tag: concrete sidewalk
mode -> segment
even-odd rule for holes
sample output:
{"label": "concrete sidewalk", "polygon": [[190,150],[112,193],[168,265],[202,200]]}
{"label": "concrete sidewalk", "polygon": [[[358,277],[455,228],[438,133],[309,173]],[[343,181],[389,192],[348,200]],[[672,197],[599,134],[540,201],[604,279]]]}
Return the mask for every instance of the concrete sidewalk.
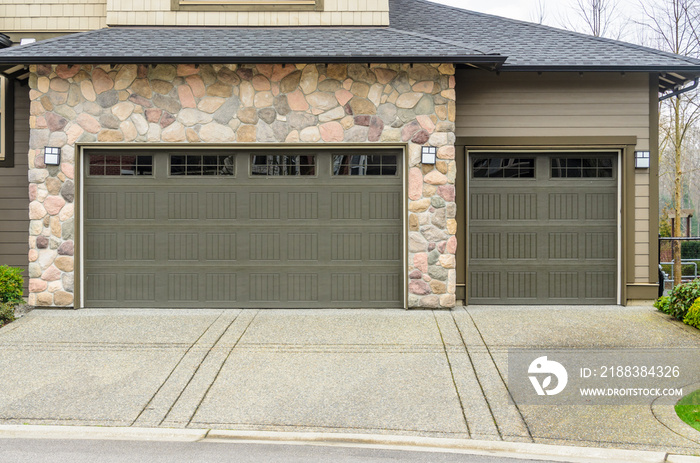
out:
{"label": "concrete sidewalk", "polygon": [[0,424],[43,424],[346,433],[418,436],[648,450],[685,454],[700,454],[700,434],[678,420],[670,404],[655,403],[621,406],[537,406],[511,403],[507,386],[507,350],[512,347],[564,348],[609,347],[700,348],[700,333],[646,307],[544,307],[522,308],[472,306],[448,311],[280,310],[115,310],[35,311],[0,330]]}

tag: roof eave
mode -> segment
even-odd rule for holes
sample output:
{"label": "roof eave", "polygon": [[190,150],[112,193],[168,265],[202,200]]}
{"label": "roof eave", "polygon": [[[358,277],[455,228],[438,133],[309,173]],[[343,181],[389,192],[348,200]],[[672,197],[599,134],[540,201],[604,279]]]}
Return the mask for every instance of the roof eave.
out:
{"label": "roof eave", "polygon": [[672,72],[686,74],[693,74],[700,73],[700,65],[674,66],[649,66],[627,65],[605,65],[601,66],[589,65],[544,66],[538,65],[533,66],[519,65],[506,65],[501,67],[500,71],[517,72],[638,72],[667,73]]}
{"label": "roof eave", "polygon": [[281,63],[290,64],[317,63],[438,63],[492,65],[499,68],[508,57],[500,55],[460,55],[406,56],[348,55],[310,56],[172,56],[165,57],[161,56],[75,56],[5,57],[0,54],[0,65],[64,64],[227,64],[231,63],[242,64],[277,64]]}

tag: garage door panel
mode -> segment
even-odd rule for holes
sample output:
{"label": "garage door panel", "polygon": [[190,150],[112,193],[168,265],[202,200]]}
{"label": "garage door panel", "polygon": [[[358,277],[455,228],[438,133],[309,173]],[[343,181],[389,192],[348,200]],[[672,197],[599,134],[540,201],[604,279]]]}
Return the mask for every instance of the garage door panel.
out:
{"label": "garage door panel", "polygon": [[156,295],[156,273],[130,273],[123,275],[124,300],[134,302],[151,301],[155,301]]}
{"label": "garage door panel", "polygon": [[128,232],[124,234],[124,255],[123,259],[126,261],[155,261],[156,257],[156,234],[151,232]]}
{"label": "garage door panel", "polygon": [[287,236],[287,259],[290,261],[318,261],[319,251],[319,237],[318,233],[289,233]]}
{"label": "garage door panel", "polygon": [[236,176],[169,176],[169,153],[157,153],[153,155],[155,168],[146,176],[122,174],[113,176],[86,177],[85,252],[85,304],[89,306],[180,307],[402,307],[403,299],[402,177],[399,169],[394,176],[331,176],[331,154],[316,154],[316,174],[303,177],[281,176],[269,177],[252,175],[247,162],[253,158],[246,153],[235,156]]}
{"label": "garage door panel", "polygon": [[89,300],[94,301],[104,307],[114,307],[118,306],[117,294],[119,286],[117,273],[94,273],[90,272],[85,275],[85,297]]}
{"label": "garage door panel", "polygon": [[197,192],[170,192],[168,195],[168,220],[195,220],[199,219],[199,213],[200,209],[199,200],[199,196]]}
{"label": "garage door panel", "polygon": [[210,191],[206,193],[206,200],[205,204],[207,220],[235,220],[237,217],[237,194],[233,192]]}
{"label": "garage door panel", "polygon": [[607,193],[586,193],[586,212],[585,216],[586,220],[601,220],[606,221],[615,219],[617,214],[617,197],[615,194]]}
{"label": "garage door panel", "polygon": [[237,301],[237,295],[238,291],[237,286],[237,277],[236,273],[213,273],[209,272],[205,274],[205,293],[210,301],[215,302],[231,303]]}
{"label": "garage door panel", "polygon": [[589,232],[585,234],[585,257],[587,261],[598,259],[605,260],[616,259],[616,243],[617,239],[614,231],[607,232]]}
{"label": "garage door panel", "polygon": [[530,260],[537,259],[538,254],[537,235],[536,233],[518,233],[512,232],[504,234],[508,245],[506,247],[507,251],[506,254],[508,259],[523,259]]}
{"label": "garage door panel", "polygon": [[[517,154],[472,155],[469,168],[487,166],[498,176],[491,178],[469,178],[469,260],[468,303],[504,304],[565,303],[594,304],[615,303],[617,296],[617,182],[615,172],[616,153],[571,154],[575,168],[572,178],[564,178],[567,172],[566,153],[550,154]],[[498,164],[518,163],[526,155],[533,159],[535,173],[529,178],[511,178],[499,173]],[[561,177],[552,178],[554,161],[563,165]],[[580,169],[590,164],[594,169]],[[606,161],[599,165],[599,158]],[[604,171],[598,178],[598,170]]]}
{"label": "garage door panel", "polygon": [[553,300],[560,299],[577,300],[579,297],[579,276],[578,272],[557,271],[553,272],[549,272],[548,279],[548,297]]}
{"label": "garage door panel", "polygon": [[341,273],[333,272],[331,275],[331,301],[338,303],[358,302],[362,301],[362,292],[363,288],[362,279],[362,274],[359,272]]}
{"label": "garage door panel", "polygon": [[117,211],[118,204],[117,200],[118,194],[115,192],[102,192],[100,193],[88,193],[86,196],[86,200],[85,213],[86,219],[107,220],[118,220]]}
{"label": "garage door panel", "polygon": [[155,220],[155,193],[151,192],[126,192],[124,196],[124,203],[125,207],[124,218],[126,220]]}
{"label": "garage door panel", "polygon": [[533,193],[511,193],[507,195],[507,214],[506,218],[509,220],[530,221],[538,220],[538,208],[537,195]]}
{"label": "garage door panel", "polygon": [[538,292],[538,285],[537,272],[522,272],[512,271],[510,272],[506,272],[506,277],[507,297],[510,299],[519,299],[523,300],[528,299],[536,300]]}

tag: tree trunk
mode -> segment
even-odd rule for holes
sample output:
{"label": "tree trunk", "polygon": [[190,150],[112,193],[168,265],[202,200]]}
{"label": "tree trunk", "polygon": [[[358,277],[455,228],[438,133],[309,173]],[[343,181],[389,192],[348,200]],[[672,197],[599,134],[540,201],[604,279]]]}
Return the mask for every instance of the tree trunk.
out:
{"label": "tree trunk", "polygon": [[[672,237],[681,237],[681,223],[682,219],[681,215],[682,207],[682,151],[681,147],[682,137],[680,123],[680,100],[677,96],[673,101],[674,123],[674,151],[675,165],[674,188],[674,205],[675,219],[673,223]],[[681,241],[673,241],[673,264],[674,286],[681,284],[682,278],[681,249]]]}

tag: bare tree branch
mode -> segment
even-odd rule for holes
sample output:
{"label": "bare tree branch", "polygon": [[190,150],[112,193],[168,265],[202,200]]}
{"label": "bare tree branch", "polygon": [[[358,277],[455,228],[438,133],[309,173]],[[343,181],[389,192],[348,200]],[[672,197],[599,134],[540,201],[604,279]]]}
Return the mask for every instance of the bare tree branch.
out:
{"label": "bare tree branch", "polygon": [[530,18],[532,22],[539,24],[544,24],[546,17],[547,17],[546,2],[545,0],[538,0],[534,10],[530,14]]}
{"label": "bare tree branch", "polygon": [[585,33],[598,37],[606,37],[620,40],[625,34],[626,25],[628,21],[620,14],[616,0],[575,0],[572,8],[574,12],[574,17],[567,15],[562,18],[561,25],[567,29]]}

